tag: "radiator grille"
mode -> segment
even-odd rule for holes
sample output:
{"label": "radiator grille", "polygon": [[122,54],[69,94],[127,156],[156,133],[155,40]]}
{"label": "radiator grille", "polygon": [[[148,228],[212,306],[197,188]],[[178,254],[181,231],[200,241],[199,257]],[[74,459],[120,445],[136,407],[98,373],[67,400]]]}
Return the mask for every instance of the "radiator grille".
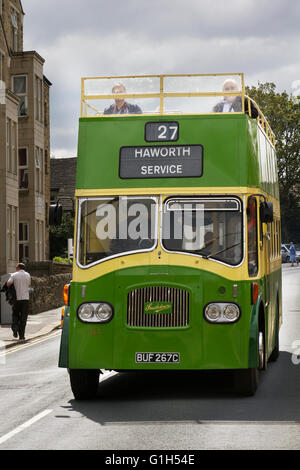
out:
{"label": "radiator grille", "polygon": [[[145,327],[183,327],[189,325],[189,293],[184,290],[175,288],[151,286],[133,290],[128,294],[127,317],[127,323],[130,326]],[[144,306],[145,302],[169,302],[173,304],[172,313],[157,313],[153,314],[149,313],[144,313]]]}

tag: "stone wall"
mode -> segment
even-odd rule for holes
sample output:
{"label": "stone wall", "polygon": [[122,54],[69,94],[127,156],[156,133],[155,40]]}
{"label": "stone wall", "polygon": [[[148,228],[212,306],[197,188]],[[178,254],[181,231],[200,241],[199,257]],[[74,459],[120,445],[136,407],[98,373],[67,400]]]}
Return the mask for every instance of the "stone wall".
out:
{"label": "stone wall", "polygon": [[62,263],[51,261],[39,261],[37,262],[30,262],[26,263],[25,270],[30,273],[31,277],[49,276],[57,274],[70,273],[72,272],[72,264]]}
{"label": "stone wall", "polygon": [[29,309],[29,314],[35,314],[55,308],[57,308],[64,305],[63,294],[63,289],[64,285],[70,282],[72,277],[71,273],[67,273],[63,274],[59,274],[47,276],[39,277],[31,277],[31,286],[35,290],[30,294]]}

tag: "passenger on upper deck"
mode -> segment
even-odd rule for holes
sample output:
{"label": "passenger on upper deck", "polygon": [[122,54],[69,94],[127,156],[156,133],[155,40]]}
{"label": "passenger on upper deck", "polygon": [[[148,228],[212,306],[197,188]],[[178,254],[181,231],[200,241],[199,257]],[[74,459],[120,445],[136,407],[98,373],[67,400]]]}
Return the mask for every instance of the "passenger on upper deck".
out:
{"label": "passenger on upper deck", "polygon": [[[212,112],[242,112],[242,100],[241,96],[234,96],[226,95],[223,100],[215,105]],[[226,79],[223,85],[223,91],[226,92],[234,91],[238,91],[238,86],[234,79]],[[251,117],[256,118],[258,117],[258,112],[252,101],[250,101],[251,111]],[[245,110],[245,114],[249,114],[248,104],[248,100],[246,97],[244,102]]]}
{"label": "passenger on upper deck", "polygon": [[[141,108],[137,105],[128,103],[122,98],[120,99],[115,99],[115,103],[108,107],[104,110],[103,114],[142,114],[142,112]],[[126,93],[126,89],[124,85],[122,83],[118,83],[113,86],[112,91],[113,94],[118,94],[116,93],[124,94]]]}

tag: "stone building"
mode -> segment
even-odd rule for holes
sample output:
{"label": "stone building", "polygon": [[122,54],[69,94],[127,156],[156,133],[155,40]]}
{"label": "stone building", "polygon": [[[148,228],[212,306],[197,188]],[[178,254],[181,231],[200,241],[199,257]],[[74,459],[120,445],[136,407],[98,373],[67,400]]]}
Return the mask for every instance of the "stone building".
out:
{"label": "stone building", "polygon": [[49,258],[49,241],[48,216],[50,201],[50,137],[49,114],[49,91],[51,84],[43,73],[44,59],[35,51],[23,51],[23,26],[24,12],[20,0],[0,0],[0,218],[2,225],[0,247],[0,275],[4,274],[15,270],[16,263],[23,260],[42,261]]}
{"label": "stone building", "polygon": [[51,204],[55,204],[58,200],[63,207],[63,211],[72,211],[75,192],[76,180],[76,169],[77,157],[70,157],[68,158],[50,158],[51,188]]}

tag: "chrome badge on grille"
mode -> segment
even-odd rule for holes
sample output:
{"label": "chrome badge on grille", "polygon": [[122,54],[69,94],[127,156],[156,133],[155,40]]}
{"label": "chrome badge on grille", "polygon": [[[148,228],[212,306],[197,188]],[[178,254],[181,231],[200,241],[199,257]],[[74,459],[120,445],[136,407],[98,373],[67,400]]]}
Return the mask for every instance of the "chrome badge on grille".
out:
{"label": "chrome badge on grille", "polygon": [[128,294],[127,315],[127,322],[128,326],[148,328],[165,328],[184,327],[189,325],[189,291],[167,286],[149,286],[131,290]]}
{"label": "chrome badge on grille", "polygon": [[144,305],[144,313],[147,314],[171,314],[173,309],[173,304],[170,302],[145,302]]}

